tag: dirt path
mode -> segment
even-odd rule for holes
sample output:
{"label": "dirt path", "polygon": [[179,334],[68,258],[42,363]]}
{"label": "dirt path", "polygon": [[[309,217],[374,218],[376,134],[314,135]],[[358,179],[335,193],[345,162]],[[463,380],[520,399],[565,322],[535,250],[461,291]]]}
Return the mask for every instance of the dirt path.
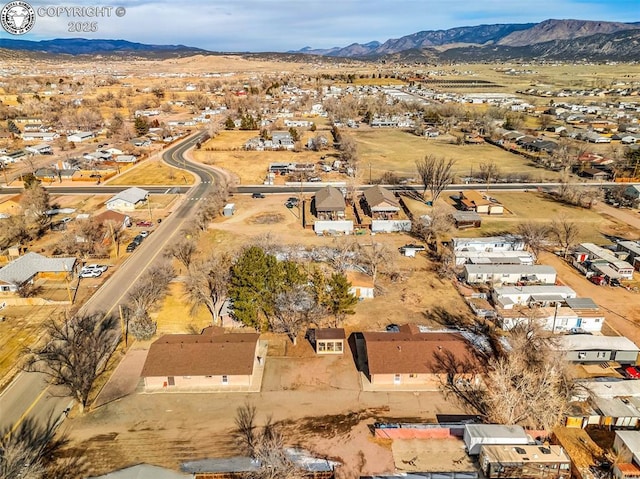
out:
{"label": "dirt path", "polygon": [[615,208],[604,203],[601,202],[594,205],[593,209],[598,212],[602,214],[610,216],[619,220],[635,228],[640,231],[640,214],[634,210],[624,209]]}

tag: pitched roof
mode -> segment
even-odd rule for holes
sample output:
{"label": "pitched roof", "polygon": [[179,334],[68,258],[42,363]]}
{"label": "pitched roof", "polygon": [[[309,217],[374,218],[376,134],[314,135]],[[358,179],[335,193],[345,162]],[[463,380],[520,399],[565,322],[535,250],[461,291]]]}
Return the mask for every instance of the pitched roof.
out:
{"label": "pitched roof", "polygon": [[316,330],[315,335],[316,340],[328,340],[345,339],[345,330],[342,328],[321,328]]}
{"label": "pitched roof", "polygon": [[370,374],[435,373],[443,372],[438,360],[438,355],[447,352],[452,353],[455,358],[465,364],[475,364],[475,354],[470,344],[460,333],[438,332],[420,333],[417,329],[403,326],[400,332],[367,332],[363,333],[368,360]]}
{"label": "pitched roof", "polygon": [[201,334],[179,334],[165,335],[154,342],[151,346],[141,374],[141,377],[186,376],[229,375],[249,375],[253,373],[254,356],[259,335],[255,333],[235,333],[221,334],[218,329],[208,328]]}
{"label": "pitched roof", "polygon": [[19,285],[24,283],[40,272],[71,272],[77,260],[73,257],[59,258],[49,258],[33,252],[30,252],[9,263],[0,270],[0,282]]}
{"label": "pitched roof", "polygon": [[123,223],[130,216],[111,210],[107,210],[93,217],[97,222],[102,223],[108,221],[114,221],[118,223]]}
{"label": "pitched roof", "polygon": [[336,188],[332,186],[327,186],[315,193],[315,207],[316,211],[343,211],[345,208],[345,201],[341,192]]}
{"label": "pitched roof", "polygon": [[131,187],[115,195],[105,203],[109,203],[113,201],[120,200],[133,204],[135,204],[146,199],[149,193],[149,192],[143,189],[136,187]]}
{"label": "pitched roof", "polygon": [[364,196],[367,203],[371,208],[382,206],[386,203],[386,204],[394,209],[398,209],[400,206],[399,200],[395,197],[394,193],[378,185],[376,185],[364,191]]}

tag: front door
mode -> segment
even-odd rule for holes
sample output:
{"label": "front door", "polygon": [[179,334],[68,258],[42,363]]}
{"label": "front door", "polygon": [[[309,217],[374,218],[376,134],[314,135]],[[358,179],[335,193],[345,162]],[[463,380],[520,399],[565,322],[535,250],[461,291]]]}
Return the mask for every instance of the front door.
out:
{"label": "front door", "polygon": [[394,377],[394,384],[400,384],[401,382],[401,374],[395,374]]}
{"label": "front door", "polygon": [[173,377],[168,377],[168,386],[175,386],[175,378]]}

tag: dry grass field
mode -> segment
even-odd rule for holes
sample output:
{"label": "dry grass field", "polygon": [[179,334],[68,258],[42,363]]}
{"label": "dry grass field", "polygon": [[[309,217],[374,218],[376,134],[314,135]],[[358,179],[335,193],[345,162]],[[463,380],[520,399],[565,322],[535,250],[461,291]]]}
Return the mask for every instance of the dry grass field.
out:
{"label": "dry grass field", "polygon": [[528,160],[491,145],[455,145],[444,139],[427,139],[396,129],[360,129],[348,131],[358,143],[358,151],[361,165],[371,165],[373,179],[378,177],[386,171],[391,171],[401,176],[410,177],[416,177],[415,161],[429,155],[454,159],[456,163],[454,169],[459,176],[466,176],[479,171],[479,166],[481,162],[493,161],[498,165],[501,175],[528,173],[533,181],[550,180],[557,177],[557,173],[531,166]]}
{"label": "dry grass field", "polygon": [[159,160],[147,160],[106,182],[108,184],[112,186],[123,185],[127,186],[180,185],[189,185],[193,184],[195,180],[192,174],[177,168],[173,168]]}

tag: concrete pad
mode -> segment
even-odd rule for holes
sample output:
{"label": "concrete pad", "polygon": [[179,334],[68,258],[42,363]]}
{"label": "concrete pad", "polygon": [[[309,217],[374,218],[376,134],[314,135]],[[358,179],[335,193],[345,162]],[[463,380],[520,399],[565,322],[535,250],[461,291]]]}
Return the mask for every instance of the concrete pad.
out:
{"label": "concrete pad", "polygon": [[102,389],[93,404],[92,408],[96,408],[126,396],[135,392],[141,379],[140,375],[149,350],[130,349],[117,367],[108,381]]}

